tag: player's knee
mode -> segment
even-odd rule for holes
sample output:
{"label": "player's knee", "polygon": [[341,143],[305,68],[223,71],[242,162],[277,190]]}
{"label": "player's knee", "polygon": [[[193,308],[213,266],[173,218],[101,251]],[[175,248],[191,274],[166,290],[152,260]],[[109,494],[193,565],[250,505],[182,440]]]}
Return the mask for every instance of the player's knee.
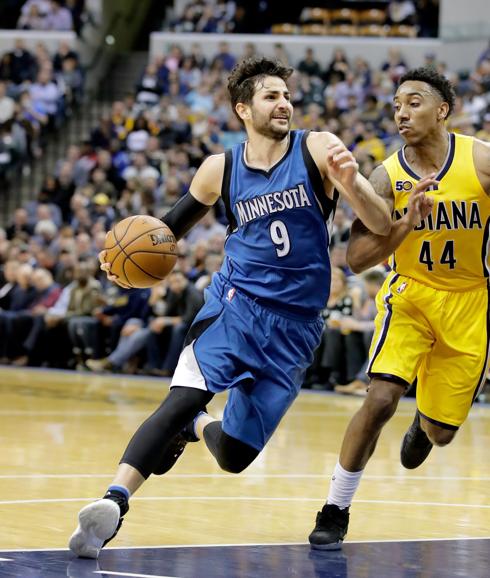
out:
{"label": "player's knee", "polygon": [[227,435],[225,443],[222,443],[218,451],[215,455],[217,461],[220,467],[225,471],[236,474],[240,473],[246,469],[255,459],[258,455],[260,451],[250,446]]}
{"label": "player's knee", "polygon": [[431,428],[427,434],[432,444],[436,446],[441,447],[448,445],[454,438],[456,431],[439,428]]}
{"label": "player's knee", "polygon": [[397,407],[399,399],[399,396],[392,388],[376,387],[371,386],[368,396],[365,403],[366,408],[374,420],[378,422],[386,422],[392,417]]}
{"label": "player's knee", "polygon": [[230,456],[218,456],[218,463],[221,468],[225,471],[229,473],[238,474],[242,472],[249,466],[251,462],[249,460],[237,459]]}

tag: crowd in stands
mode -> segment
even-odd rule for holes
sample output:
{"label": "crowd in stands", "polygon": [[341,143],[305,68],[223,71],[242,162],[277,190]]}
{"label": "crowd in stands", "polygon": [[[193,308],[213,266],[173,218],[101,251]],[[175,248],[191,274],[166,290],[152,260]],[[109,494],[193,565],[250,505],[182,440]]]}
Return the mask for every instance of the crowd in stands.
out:
{"label": "crowd in stands", "polygon": [[[207,155],[220,152],[245,139],[245,132],[232,113],[226,98],[227,77],[236,60],[255,53],[255,46],[248,45],[244,54],[235,54],[224,41],[214,58],[206,59],[197,43],[185,48],[173,45],[147,65],[133,94],[113,103],[110,113],[103,117],[85,140],[71,147],[38,192],[36,199],[17,209],[8,227],[0,233],[0,257],[3,279],[0,289],[0,340],[4,348],[0,355],[4,363],[77,367],[81,369],[171,374],[187,329],[203,298],[203,289],[222,262],[226,228],[225,212],[219,203],[179,244],[176,270],[162,284],[150,290],[121,290],[107,283],[97,264],[97,254],[103,248],[105,234],[114,222],[129,215],[145,213],[161,217],[187,189],[193,173]],[[289,83],[295,111],[294,127],[337,133],[358,159],[362,173],[368,177],[373,168],[402,144],[393,121],[392,96],[398,80],[407,67],[403,54],[393,47],[381,68],[372,67],[360,56],[350,61],[339,47],[328,60],[320,59],[311,47],[301,58]],[[334,218],[331,257],[333,269],[332,293],[325,311],[325,336],[305,385],[349,392],[364,393],[363,370],[374,317],[373,297],[387,272],[383,266],[363,276],[354,276],[346,264],[346,245],[353,216],[348,206],[340,204]],[[448,129],[490,140],[490,49],[480,56],[472,71],[458,74],[429,53],[425,59],[453,80],[459,100]],[[285,47],[277,44],[276,51],[284,63],[290,62]]]}
{"label": "crowd in stands", "polygon": [[84,78],[77,53],[65,42],[60,42],[56,54],[50,54],[43,43],[38,43],[34,51],[30,51],[26,46],[23,39],[18,38],[15,42],[13,49],[0,55],[0,186],[6,186],[10,175],[17,169],[28,165],[32,160],[41,156],[45,145],[47,135],[58,130],[67,116],[82,98]]}
{"label": "crowd in stands", "polygon": [[22,30],[53,31],[74,31],[80,36],[85,23],[92,17],[87,9],[85,0],[4,0],[0,4],[0,28],[6,29],[15,28]]}
{"label": "crowd in stands", "polygon": [[[422,37],[434,37],[438,34],[439,0],[391,0],[378,3],[373,11],[371,3],[350,0],[330,2],[297,2],[288,4],[274,0],[264,0],[254,3],[241,0],[190,0],[175,5],[175,13],[164,25],[164,30],[178,32],[223,33],[268,33],[272,32],[342,35],[346,34],[389,35],[390,27],[413,27],[415,35]],[[289,27],[275,28],[275,25],[288,23]],[[394,35],[404,35],[396,30]],[[373,29],[369,30],[369,25],[376,25]],[[384,32],[382,26],[387,26]],[[369,5],[371,10],[365,9]]]}

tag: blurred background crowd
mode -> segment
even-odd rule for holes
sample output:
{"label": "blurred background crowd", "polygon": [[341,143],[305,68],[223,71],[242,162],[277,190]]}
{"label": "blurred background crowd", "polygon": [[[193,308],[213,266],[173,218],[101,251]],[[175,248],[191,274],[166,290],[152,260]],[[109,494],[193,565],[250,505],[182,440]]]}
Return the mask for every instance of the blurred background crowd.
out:
{"label": "blurred background crowd", "polygon": [[92,17],[86,5],[86,0],[3,0],[0,4],[0,21],[3,29],[15,28],[21,30],[32,30],[55,31],[73,30],[80,35],[84,25]]}
{"label": "blurred background crowd", "polygon": [[[115,222],[132,214],[149,214],[161,217],[186,192],[195,170],[207,155],[218,153],[246,139],[245,132],[230,110],[226,88],[228,74],[237,61],[258,52],[252,41],[239,53],[224,39],[212,57],[205,56],[199,43],[191,39],[187,44],[172,44],[147,62],[131,92],[112,102],[106,112],[92,124],[90,132],[68,147],[30,197],[21,201],[0,232],[0,359],[5,364],[74,368],[81,370],[172,375],[187,330],[203,299],[203,290],[222,262],[227,223],[223,206],[219,204],[179,243],[177,267],[166,281],[151,290],[121,290],[108,283],[98,267],[97,254],[103,247],[105,234]],[[398,80],[408,67],[403,50],[393,45],[381,66],[374,67],[361,54],[349,59],[340,45],[329,54],[316,52],[314,40],[299,59],[293,59],[283,38],[274,45],[276,58],[296,68],[289,84],[295,109],[294,128],[337,133],[357,158],[362,173],[368,178],[374,167],[402,145],[393,120],[392,99]],[[42,154],[49,135],[58,132],[84,97],[84,72],[76,50],[63,42],[51,53],[40,43],[32,51],[19,39],[11,50],[0,56],[0,186],[7,187],[10,171],[27,170]],[[353,213],[341,202],[334,217],[332,240],[332,292],[326,309],[324,337],[304,386],[364,396],[367,380],[364,372],[375,312],[374,299],[388,269],[383,265],[360,276],[353,275],[346,264],[346,249]],[[490,45],[467,70],[456,70],[429,51],[417,65],[430,64],[454,82],[458,99],[448,129],[490,141]],[[240,2],[223,1],[209,2],[183,2],[165,26],[173,30],[212,32],[239,30]],[[18,3],[18,28],[29,26],[42,14],[42,27],[56,20],[57,11],[63,10],[65,23],[80,33],[84,20],[84,2],[32,1]],[[421,9],[436,3],[409,0],[393,3],[391,15],[404,13],[409,25],[417,25]]]}

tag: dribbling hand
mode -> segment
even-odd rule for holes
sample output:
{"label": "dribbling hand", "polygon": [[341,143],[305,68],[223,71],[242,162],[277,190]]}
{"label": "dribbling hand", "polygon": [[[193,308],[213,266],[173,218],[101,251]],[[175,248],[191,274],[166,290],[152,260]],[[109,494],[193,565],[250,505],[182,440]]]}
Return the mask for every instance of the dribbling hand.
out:
{"label": "dribbling hand", "polygon": [[109,281],[116,284],[121,287],[126,289],[130,289],[130,286],[120,281],[116,275],[111,274],[110,270],[111,268],[111,263],[106,262],[106,257],[107,251],[103,250],[98,254],[98,258],[100,263],[100,269],[105,272]]}

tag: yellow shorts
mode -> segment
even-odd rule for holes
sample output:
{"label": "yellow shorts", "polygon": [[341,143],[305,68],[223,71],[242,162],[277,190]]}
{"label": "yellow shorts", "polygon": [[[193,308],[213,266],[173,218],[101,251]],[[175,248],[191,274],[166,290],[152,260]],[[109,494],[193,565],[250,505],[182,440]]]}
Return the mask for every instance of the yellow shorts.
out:
{"label": "yellow shorts", "polygon": [[489,289],[485,286],[472,291],[451,292],[434,289],[392,272],[388,277],[376,298],[378,312],[375,322],[375,331],[370,351],[370,358],[367,372],[371,379],[376,377],[408,386],[417,379],[417,406],[421,414],[433,423],[449,429],[456,429],[465,421],[472,404],[485,383],[488,362],[489,328]]}

